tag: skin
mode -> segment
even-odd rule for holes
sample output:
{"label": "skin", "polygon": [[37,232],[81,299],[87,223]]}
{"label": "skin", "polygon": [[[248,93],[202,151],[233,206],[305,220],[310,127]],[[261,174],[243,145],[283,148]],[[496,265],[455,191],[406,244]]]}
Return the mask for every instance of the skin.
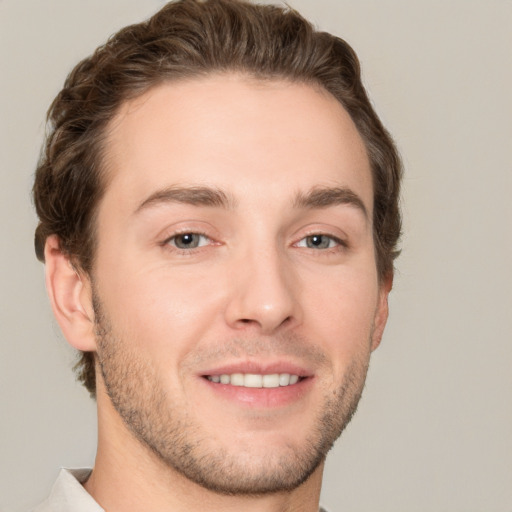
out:
{"label": "skin", "polygon": [[[92,279],[75,271],[61,251],[57,237],[49,237],[46,248],[47,285],[56,317],[68,341],[77,349],[97,352],[99,443],[94,473],[84,487],[108,511],[169,510],[204,510],[205,501],[211,510],[317,511],[324,455],[350,418],[360,396],[371,352],[378,346],[387,318],[387,299],[392,279],[378,280],[372,230],[373,191],[369,163],[363,143],[350,117],[333,97],[317,87],[274,80],[263,82],[237,75],[220,75],[162,85],[125,104],[111,123],[107,140],[108,187],[97,212],[98,246]],[[305,377],[296,388],[269,390],[216,387],[203,376],[233,368],[263,374],[290,367]],[[188,458],[208,461],[207,482],[180,467]],[[179,248],[184,233],[199,233],[197,248]],[[261,483],[270,474],[283,483],[272,488]],[[224,494],[231,481],[245,488],[232,495]],[[175,434],[185,432],[188,455],[177,453],[184,444]]]}

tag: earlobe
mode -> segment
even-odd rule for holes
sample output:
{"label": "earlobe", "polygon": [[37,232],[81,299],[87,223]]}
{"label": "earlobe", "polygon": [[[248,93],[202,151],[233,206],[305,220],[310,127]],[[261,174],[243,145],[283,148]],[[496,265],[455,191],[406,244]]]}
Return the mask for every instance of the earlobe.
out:
{"label": "earlobe", "polygon": [[46,240],[45,249],[45,269],[47,290],[55,317],[68,343],[78,350],[90,352],[96,350],[94,331],[94,312],[93,314],[91,288],[89,279],[79,274],[71,263],[68,256],[61,250],[60,241],[56,235],[52,235]]}
{"label": "earlobe", "polygon": [[380,286],[378,302],[374,322],[371,344],[371,351],[375,350],[380,344],[387,321],[389,309],[388,306],[388,297],[392,287],[393,281],[393,275],[391,274],[384,278]]}

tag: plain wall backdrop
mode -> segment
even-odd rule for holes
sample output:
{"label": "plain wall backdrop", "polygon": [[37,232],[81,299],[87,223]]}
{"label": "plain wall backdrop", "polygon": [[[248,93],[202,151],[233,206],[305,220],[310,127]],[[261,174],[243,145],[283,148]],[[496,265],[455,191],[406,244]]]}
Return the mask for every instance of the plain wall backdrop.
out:
{"label": "plain wall backdrop", "polygon": [[[334,512],[460,511],[499,512],[512,511],[512,210],[510,196],[512,189],[512,2],[508,0],[360,0],[294,0],[289,3],[321,27],[348,40],[362,61],[364,79],[376,108],[401,149],[406,171],[403,196],[404,235],[391,302],[391,317],[381,346],[373,355],[368,381],[358,412],[327,460],[322,502]],[[30,198],[32,179],[44,131],[44,114],[72,67],[120,27],[147,18],[164,3],[156,0],[0,0],[0,213],[2,248],[0,255],[1,290],[0,317],[0,511],[23,512],[46,496],[61,466],[92,465],[96,441],[95,406],[70,371],[75,357],[58,331],[45,294],[42,265],[34,257],[32,239],[36,222]]]}

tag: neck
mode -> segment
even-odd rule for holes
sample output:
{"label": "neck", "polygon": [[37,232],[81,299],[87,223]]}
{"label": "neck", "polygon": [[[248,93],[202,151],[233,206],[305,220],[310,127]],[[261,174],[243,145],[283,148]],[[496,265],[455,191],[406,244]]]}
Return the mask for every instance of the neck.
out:
{"label": "neck", "polygon": [[149,510],[158,511],[189,512],[204,511],[206,503],[211,512],[221,511],[226,512],[243,510],[249,512],[283,512],[287,511],[302,512],[318,512],[323,462],[305,482],[293,490],[261,495],[228,495],[216,493],[193,482],[161,461],[149,448],[135,437],[120,418],[103,390],[98,390],[98,449],[94,469],[84,487],[102,507],[110,512],[141,512]]}

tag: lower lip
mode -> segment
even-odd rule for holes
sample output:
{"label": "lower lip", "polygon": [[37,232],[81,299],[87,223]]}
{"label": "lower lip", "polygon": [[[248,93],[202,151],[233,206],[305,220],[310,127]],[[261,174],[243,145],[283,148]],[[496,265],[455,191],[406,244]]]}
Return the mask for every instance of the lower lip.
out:
{"label": "lower lip", "polygon": [[214,383],[205,378],[201,378],[204,384],[217,396],[229,401],[237,403],[243,406],[255,408],[273,408],[286,406],[301,400],[310,389],[312,385],[313,378],[309,377],[301,380],[293,385],[271,388],[251,388],[240,386],[227,385],[219,383]]}

